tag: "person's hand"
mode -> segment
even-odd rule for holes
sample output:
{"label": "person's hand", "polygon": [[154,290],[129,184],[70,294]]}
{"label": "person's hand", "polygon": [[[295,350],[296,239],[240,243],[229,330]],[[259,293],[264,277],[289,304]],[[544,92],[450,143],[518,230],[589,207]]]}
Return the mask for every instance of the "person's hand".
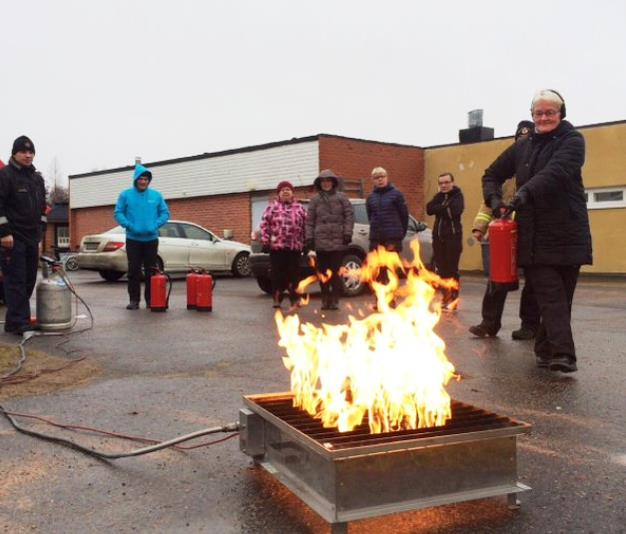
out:
{"label": "person's hand", "polygon": [[344,235],[343,238],[343,244],[345,245],[349,245],[352,241],[352,236],[350,235]]}
{"label": "person's hand", "polygon": [[472,232],[474,238],[479,242],[481,242],[482,241],[484,236],[482,231],[475,229]]}
{"label": "person's hand", "polygon": [[14,240],[12,235],[8,235],[1,238],[0,239],[0,246],[3,248],[12,249],[14,244]]}
{"label": "person's hand", "polygon": [[489,206],[492,211],[493,217],[498,218],[502,217],[505,213],[507,209],[507,205],[502,201],[501,197],[496,195],[492,195],[489,201]]}
{"label": "person's hand", "polygon": [[508,207],[509,211],[518,211],[522,207],[528,203],[530,199],[530,194],[526,188],[522,187],[516,193]]}
{"label": "person's hand", "polygon": [[262,252],[265,253],[269,253],[270,251],[270,245],[268,244],[263,244],[262,247]]}

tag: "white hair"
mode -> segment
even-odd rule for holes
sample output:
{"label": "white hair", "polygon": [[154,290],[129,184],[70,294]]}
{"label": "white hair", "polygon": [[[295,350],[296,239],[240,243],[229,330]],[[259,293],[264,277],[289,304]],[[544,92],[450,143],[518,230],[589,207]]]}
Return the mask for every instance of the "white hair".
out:
{"label": "white hair", "polygon": [[371,176],[373,177],[378,176],[387,176],[388,174],[386,170],[382,167],[378,166],[379,167],[375,167],[371,172]]}
{"label": "white hair", "polygon": [[553,103],[560,107],[564,105],[564,101],[560,95],[553,90],[547,89],[542,89],[535,94],[532,100],[531,107],[531,112],[534,108],[535,104],[539,101],[544,101],[548,102]]}

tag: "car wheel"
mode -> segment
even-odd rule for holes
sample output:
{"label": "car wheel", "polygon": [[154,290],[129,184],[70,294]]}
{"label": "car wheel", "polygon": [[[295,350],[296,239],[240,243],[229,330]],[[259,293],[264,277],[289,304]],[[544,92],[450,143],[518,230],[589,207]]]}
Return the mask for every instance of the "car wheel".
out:
{"label": "car wheel", "polygon": [[268,278],[262,277],[258,277],[257,279],[257,283],[261,290],[268,294],[272,294],[272,287],[271,280]]}
{"label": "car wheel", "polygon": [[78,262],[75,256],[69,256],[65,262],[64,267],[66,271],[74,271],[78,270],[79,266]]}
{"label": "car wheel", "polygon": [[233,261],[231,269],[233,276],[238,277],[246,277],[250,276],[251,272],[251,268],[249,258],[249,254],[245,252],[238,253]]}
{"label": "car wheel", "polygon": [[[343,292],[345,296],[356,296],[362,293],[366,285],[358,278],[347,276],[342,276],[342,280]],[[360,269],[364,260],[355,254],[348,254],[343,257],[341,265],[350,270]]]}
{"label": "car wheel", "polygon": [[102,270],[98,272],[102,278],[108,282],[113,282],[119,280],[125,273],[117,271],[106,270]]}

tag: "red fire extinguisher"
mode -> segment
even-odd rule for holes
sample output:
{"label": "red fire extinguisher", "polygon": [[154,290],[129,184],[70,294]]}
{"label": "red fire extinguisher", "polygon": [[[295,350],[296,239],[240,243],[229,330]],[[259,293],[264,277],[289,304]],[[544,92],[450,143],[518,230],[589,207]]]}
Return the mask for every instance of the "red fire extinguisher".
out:
{"label": "red fire extinguisher", "polygon": [[171,280],[168,275],[157,270],[155,270],[150,279],[150,306],[151,312],[164,312],[168,309],[169,303],[169,298],[171,290]]}
{"label": "red fire extinguisher", "polygon": [[501,218],[490,222],[489,229],[490,266],[489,278],[491,282],[508,290],[514,290],[519,288],[517,261],[517,250],[518,228],[517,223],[509,218]]}
{"label": "red fire extinguisher", "polygon": [[203,312],[212,312],[212,294],[214,283],[212,276],[208,273],[199,273],[196,280],[196,310]]}
{"label": "red fire extinguisher", "polygon": [[196,309],[197,305],[197,281],[201,273],[193,268],[188,274],[186,278],[187,302],[187,309],[189,310]]}

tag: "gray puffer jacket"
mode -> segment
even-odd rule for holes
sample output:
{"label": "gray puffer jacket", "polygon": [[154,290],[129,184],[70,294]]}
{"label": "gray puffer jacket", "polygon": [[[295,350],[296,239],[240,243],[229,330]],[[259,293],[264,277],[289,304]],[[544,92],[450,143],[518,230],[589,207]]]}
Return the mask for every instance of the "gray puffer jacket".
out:
{"label": "gray puffer jacket", "polygon": [[344,243],[344,235],[348,242],[352,237],[354,222],[354,211],[352,205],[345,194],[333,189],[329,192],[321,191],[310,200],[305,227],[306,241],[314,240],[314,250],[328,251],[341,250],[348,248]]}

